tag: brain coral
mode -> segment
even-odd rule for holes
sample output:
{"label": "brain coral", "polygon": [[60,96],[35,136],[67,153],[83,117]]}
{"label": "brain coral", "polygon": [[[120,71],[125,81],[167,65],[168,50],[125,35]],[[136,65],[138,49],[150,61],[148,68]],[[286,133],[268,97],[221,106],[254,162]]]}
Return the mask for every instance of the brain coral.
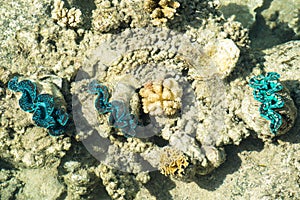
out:
{"label": "brain coral", "polygon": [[181,104],[182,90],[174,78],[168,78],[162,81],[156,81],[145,84],[144,87],[140,90],[139,94],[143,97],[142,101],[143,105],[143,109],[145,113],[149,113],[152,115],[163,115],[161,114],[169,115],[173,115],[175,114],[177,110],[181,108]]}

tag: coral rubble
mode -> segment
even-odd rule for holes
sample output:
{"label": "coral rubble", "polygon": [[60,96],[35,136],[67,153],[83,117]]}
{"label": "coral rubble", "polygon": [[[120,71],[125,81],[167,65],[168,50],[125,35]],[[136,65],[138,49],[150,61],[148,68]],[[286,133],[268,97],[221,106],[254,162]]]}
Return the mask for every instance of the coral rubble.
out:
{"label": "coral rubble", "polygon": [[75,8],[68,9],[64,7],[64,1],[60,0],[55,0],[54,3],[54,8],[51,13],[52,15],[52,19],[59,25],[63,27],[66,27],[77,28],[81,22],[82,21],[81,16],[82,14],[80,10]]}

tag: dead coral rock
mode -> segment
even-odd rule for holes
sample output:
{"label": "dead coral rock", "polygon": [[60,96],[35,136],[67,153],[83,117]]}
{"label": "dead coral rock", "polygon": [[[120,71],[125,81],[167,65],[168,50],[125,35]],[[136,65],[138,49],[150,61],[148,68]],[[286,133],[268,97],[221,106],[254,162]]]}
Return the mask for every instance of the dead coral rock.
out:
{"label": "dead coral rock", "polygon": [[211,64],[215,65],[217,69],[217,71],[220,75],[223,78],[227,77],[234,69],[236,66],[240,55],[240,51],[239,49],[232,40],[228,39],[221,39],[216,41],[210,42],[204,47],[204,54],[200,62],[202,66],[207,66]]}
{"label": "dead coral rock", "polygon": [[236,0],[221,0],[219,1],[221,6],[219,8],[226,18],[228,18],[232,16],[235,16],[235,21],[241,22],[244,27],[249,28],[255,23],[255,19],[257,14],[255,10],[263,5],[263,0],[253,0],[249,1],[249,0],[244,1]]}
{"label": "dead coral rock", "polygon": [[58,177],[57,167],[52,167],[54,168],[38,168],[36,169],[32,168],[24,169],[20,170],[17,176],[20,179],[24,186],[17,195],[17,199],[35,199],[38,197],[42,199],[56,199],[60,197],[64,191],[64,186],[63,184],[59,182]]}
{"label": "dead coral rock", "polygon": [[140,95],[144,98],[142,99],[143,105],[143,109],[145,113],[149,113],[152,115],[163,115],[161,114],[170,115],[174,115],[179,108],[180,110],[181,106],[182,88],[180,87],[179,86],[175,79],[171,78],[169,78],[162,81],[157,81],[149,83],[147,83],[140,91]]}
{"label": "dead coral rock", "polygon": [[89,172],[88,170],[82,169],[78,169],[80,170],[75,170],[72,172],[70,172],[65,175],[63,175],[64,181],[68,187],[67,186],[68,195],[66,199],[80,199],[80,197],[84,195],[90,191],[92,191],[96,183],[94,178],[93,176],[94,174]]}
{"label": "dead coral rock", "polygon": [[277,0],[273,0],[275,1],[272,1],[269,7],[262,12],[262,16],[265,20],[266,24],[270,29],[275,31],[278,30],[283,33],[291,30],[297,35],[295,36],[300,36],[299,28],[300,12],[300,1],[291,0],[283,1]]}
{"label": "dead coral rock", "polygon": [[176,149],[174,149],[170,147],[166,147],[162,149],[162,152],[160,156],[160,161],[159,168],[162,174],[167,175],[177,176],[181,176],[184,174],[184,170],[189,164],[187,160],[187,159],[182,152]]}
{"label": "dead coral rock", "polygon": [[218,148],[211,146],[202,146],[202,150],[203,149],[208,160],[211,165],[215,168],[219,167],[225,160],[226,159],[226,155],[223,149],[224,148]]}
{"label": "dead coral rock", "polygon": [[54,20],[59,25],[63,27],[69,27],[74,28],[78,26],[81,22],[81,16],[82,14],[80,10],[74,8],[68,9],[64,7],[64,2],[60,0],[55,0],[54,3],[54,8],[51,13],[53,21]]}
{"label": "dead coral rock", "polygon": [[98,9],[93,10],[93,12],[92,19],[93,17],[92,24],[93,28],[95,31],[103,33],[104,32],[109,32],[109,31],[117,29],[120,25],[120,24],[124,22],[124,17],[122,12],[120,12],[118,7],[110,2],[111,1],[103,1],[96,4],[97,8]]}
{"label": "dead coral rock", "polygon": [[95,170],[95,174],[102,179],[103,185],[104,185],[109,196],[113,199],[134,199],[135,194],[138,189],[139,185],[135,178],[131,175],[127,173],[124,173],[118,170],[113,169],[110,167],[103,164],[100,164]]}
{"label": "dead coral rock", "polygon": [[180,5],[178,2],[169,0],[159,0],[161,1],[155,0],[146,0],[144,3],[144,8],[147,12],[151,13],[150,16],[152,19],[152,21],[153,25],[157,25],[156,26],[167,22],[168,19],[173,19],[176,12],[176,10]]}

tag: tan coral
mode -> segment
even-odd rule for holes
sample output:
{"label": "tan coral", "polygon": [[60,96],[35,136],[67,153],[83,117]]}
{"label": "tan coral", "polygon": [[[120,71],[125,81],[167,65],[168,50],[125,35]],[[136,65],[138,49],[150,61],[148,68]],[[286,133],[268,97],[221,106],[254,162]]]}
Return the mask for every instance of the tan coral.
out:
{"label": "tan coral", "polygon": [[151,13],[150,16],[152,19],[152,21],[153,25],[157,25],[156,26],[167,22],[168,19],[173,19],[174,16],[176,12],[176,10],[180,5],[178,2],[170,0],[146,0],[144,3],[144,8],[147,12]]}
{"label": "tan coral", "polygon": [[162,81],[157,81],[145,84],[143,88],[141,89],[139,93],[142,97],[143,109],[145,113],[148,113],[152,115],[163,115],[161,114],[169,115],[173,115],[175,114],[177,110],[181,108],[182,89],[176,81],[176,80],[172,78],[169,78]]}
{"label": "tan coral", "polygon": [[97,7],[97,9],[93,10],[92,21],[92,26],[94,30],[94,31],[101,32],[108,32],[112,30],[117,29],[122,22],[124,16],[120,13],[115,5],[114,5],[109,1],[104,1],[96,5]]}
{"label": "tan coral", "polygon": [[81,22],[81,16],[82,14],[80,10],[74,8],[68,9],[64,7],[64,2],[60,0],[55,0],[54,3],[54,8],[51,13],[53,21],[54,20],[59,25],[63,27],[70,27],[74,28],[78,26]]}
{"label": "tan coral", "polygon": [[160,161],[159,168],[162,174],[167,175],[178,176],[182,176],[184,173],[185,168],[187,167],[189,163],[188,162],[186,158],[182,152],[176,149],[170,147],[166,147],[162,149],[162,152],[160,156]]}

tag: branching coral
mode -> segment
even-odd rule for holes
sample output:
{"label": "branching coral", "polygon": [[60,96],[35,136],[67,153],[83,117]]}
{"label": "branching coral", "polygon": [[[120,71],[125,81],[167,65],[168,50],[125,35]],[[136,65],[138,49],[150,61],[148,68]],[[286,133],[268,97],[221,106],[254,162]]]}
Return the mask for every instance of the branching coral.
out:
{"label": "branching coral", "polygon": [[135,116],[130,113],[128,108],[124,102],[120,100],[113,100],[112,102],[108,102],[109,100],[109,95],[108,88],[104,85],[94,80],[89,84],[88,88],[90,93],[98,95],[96,99],[94,104],[97,111],[101,114],[111,113],[109,119],[109,124],[116,128],[117,128],[121,129],[123,134],[127,137],[131,137],[135,136],[135,129],[137,125],[137,120]]}
{"label": "branching coral", "polygon": [[52,19],[59,25],[63,27],[69,27],[74,28],[78,26],[81,22],[81,11],[78,9],[72,8],[70,9],[64,8],[64,2],[60,0],[55,0],[54,3],[54,8],[51,13],[52,15]]}
{"label": "branching coral", "polygon": [[177,110],[181,108],[182,89],[176,81],[176,80],[172,78],[168,78],[162,81],[156,81],[149,83],[145,84],[143,88],[141,89],[139,93],[143,98],[142,100],[143,104],[143,109],[145,113],[149,113],[152,115],[163,115],[161,114],[169,115],[173,115],[175,114]]}
{"label": "branching coral", "polygon": [[274,109],[279,109],[283,107],[284,106],[284,102],[281,96],[275,93],[283,89],[283,87],[280,82],[278,82],[280,75],[274,72],[270,72],[265,75],[262,75],[256,76],[250,79],[249,84],[250,87],[254,88],[253,95],[256,100],[262,103],[259,109],[260,115],[266,119],[270,121],[270,129],[273,134],[276,134],[278,130],[282,124],[282,117],[279,113],[274,111]]}
{"label": "branching coral", "polygon": [[48,94],[37,94],[37,89],[36,84],[29,80],[25,80],[18,82],[18,77],[16,76],[10,80],[8,84],[8,88],[13,91],[18,92],[22,92],[22,96],[19,100],[19,105],[23,111],[33,113],[32,119],[38,126],[43,127],[49,129],[49,135],[56,136],[61,135],[66,127],[69,117],[67,113],[61,108],[57,108],[54,101],[54,97]]}
{"label": "branching coral", "polygon": [[188,165],[189,164],[186,158],[181,151],[178,150],[170,147],[166,147],[162,149],[162,152],[160,156],[160,160],[159,169],[160,169],[162,174],[166,175],[181,176],[184,174],[184,170]]}
{"label": "branching coral", "polygon": [[153,25],[159,25],[163,23],[166,23],[168,19],[173,19],[175,12],[176,14],[176,10],[180,5],[178,2],[170,0],[146,0],[144,3],[144,8],[147,12],[151,13],[150,17],[151,15]]}

